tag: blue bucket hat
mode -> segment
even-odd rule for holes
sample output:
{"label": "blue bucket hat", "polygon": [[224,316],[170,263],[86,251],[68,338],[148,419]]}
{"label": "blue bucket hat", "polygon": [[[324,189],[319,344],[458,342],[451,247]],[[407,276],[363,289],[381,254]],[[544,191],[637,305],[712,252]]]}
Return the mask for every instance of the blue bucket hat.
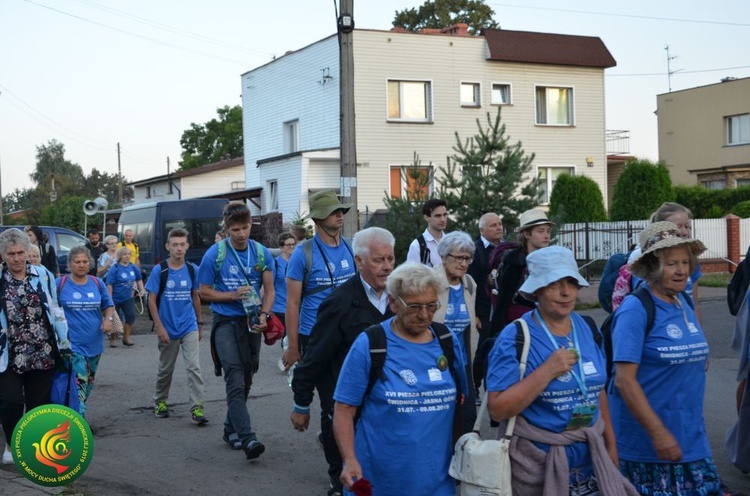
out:
{"label": "blue bucket hat", "polygon": [[549,246],[532,252],[526,258],[529,273],[528,277],[518,291],[527,295],[532,295],[538,290],[567,277],[575,279],[580,287],[589,287],[588,283],[579,273],[578,266],[571,250],[560,246]]}

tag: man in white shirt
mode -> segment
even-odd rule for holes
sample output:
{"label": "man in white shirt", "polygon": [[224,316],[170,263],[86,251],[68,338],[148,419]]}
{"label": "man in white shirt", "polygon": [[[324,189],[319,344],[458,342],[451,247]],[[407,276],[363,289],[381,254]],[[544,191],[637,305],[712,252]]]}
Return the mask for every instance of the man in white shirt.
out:
{"label": "man in white shirt", "polygon": [[406,260],[408,262],[416,262],[424,264],[431,267],[438,267],[442,265],[442,260],[438,254],[437,247],[443,236],[447,223],[448,215],[446,202],[441,199],[431,199],[426,201],[423,207],[422,212],[427,224],[427,229],[410,244]]}

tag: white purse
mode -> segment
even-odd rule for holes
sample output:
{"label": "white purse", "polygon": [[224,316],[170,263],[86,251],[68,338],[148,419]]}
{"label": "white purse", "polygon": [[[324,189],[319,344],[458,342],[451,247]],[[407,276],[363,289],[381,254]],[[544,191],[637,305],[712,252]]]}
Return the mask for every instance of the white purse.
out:
{"label": "white purse", "polygon": [[[473,431],[461,436],[456,443],[449,469],[449,474],[455,479],[459,481],[458,492],[459,496],[512,496],[511,481],[511,468],[509,452],[510,441],[514,428],[516,417],[510,418],[504,436],[499,440],[482,440],[479,435],[482,420],[487,411],[488,393],[485,392]],[[525,373],[530,342],[530,337],[527,324],[523,319],[518,319],[524,336],[524,342],[519,365],[519,376],[522,380]]]}

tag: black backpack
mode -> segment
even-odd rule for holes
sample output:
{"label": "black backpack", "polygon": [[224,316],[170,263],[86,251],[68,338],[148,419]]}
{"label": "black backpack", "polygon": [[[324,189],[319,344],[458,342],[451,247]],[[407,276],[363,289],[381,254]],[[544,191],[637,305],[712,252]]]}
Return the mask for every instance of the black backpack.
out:
{"label": "black backpack", "polygon": [[433,267],[431,259],[431,254],[428,247],[427,248],[426,240],[423,234],[421,234],[416,238],[419,246],[420,260],[421,263],[428,266]]}
{"label": "black backpack", "polygon": [[[160,263],[160,281],[158,290],[156,294],[156,305],[158,310],[160,299],[166,287],[169,269],[167,260]],[[194,285],[195,281],[195,268],[193,264],[185,260],[185,264],[187,265],[191,281]],[[147,307],[149,320],[153,322],[153,317],[151,313],[150,307],[147,303]],[[152,324],[151,333],[155,330],[154,324]]]}
{"label": "black backpack", "polygon": [[736,316],[741,306],[750,283],[750,265],[747,258],[750,257],[750,248],[749,248],[744,260],[738,265],[727,287],[727,301],[729,309],[731,315]]}
{"label": "black backpack", "polygon": [[[607,385],[609,385],[614,374],[613,367],[612,322],[615,314],[610,314],[602,324],[600,329],[603,337],[607,369]],[[655,314],[655,307],[653,299],[646,287],[642,286],[630,293],[630,294],[638,298],[645,309],[647,318],[645,336],[647,337],[651,330],[654,324]],[[685,292],[681,292],[690,307],[694,309],[694,303],[692,297]]]}

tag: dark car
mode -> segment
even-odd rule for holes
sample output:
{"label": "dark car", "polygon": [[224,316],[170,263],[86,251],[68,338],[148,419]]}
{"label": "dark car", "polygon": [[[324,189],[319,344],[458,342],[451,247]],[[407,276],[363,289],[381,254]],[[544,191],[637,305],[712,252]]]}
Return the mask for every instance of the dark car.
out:
{"label": "dark car", "polygon": [[[57,257],[59,269],[61,273],[69,273],[68,264],[68,254],[71,249],[78,245],[85,245],[87,239],[83,236],[71,230],[65,228],[53,226],[40,226],[43,231],[49,238],[48,242],[55,250]],[[0,232],[10,228],[16,228],[22,230],[24,226],[0,226]]]}

